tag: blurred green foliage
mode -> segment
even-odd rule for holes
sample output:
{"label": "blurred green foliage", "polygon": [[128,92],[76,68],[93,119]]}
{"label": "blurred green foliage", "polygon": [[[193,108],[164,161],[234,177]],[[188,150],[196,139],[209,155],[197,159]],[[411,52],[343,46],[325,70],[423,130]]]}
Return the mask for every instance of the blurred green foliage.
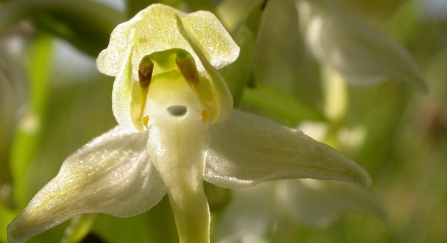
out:
{"label": "blurred green foliage", "polygon": [[[323,121],[330,127],[328,142],[367,170],[373,180],[372,192],[383,202],[391,220],[388,225],[372,215],[350,212],[324,230],[298,224],[287,217],[277,219],[269,237],[263,242],[447,242],[447,81],[447,17],[430,14],[425,6],[437,1],[366,1],[344,0],[332,1],[339,9],[359,18],[392,36],[411,53],[429,82],[430,92],[426,95],[419,94],[406,83],[391,79],[377,85],[365,87],[346,86],[346,106],[335,120],[326,113],[327,85],[323,66],[312,57],[307,49],[303,34],[299,30],[298,15],[293,1],[219,0],[184,1],[180,0],[167,0],[162,2],[186,11],[206,10],[214,12],[221,19],[241,48],[240,58],[236,63],[221,70],[229,85],[238,107],[267,117],[288,126],[297,127],[302,121]],[[154,1],[125,0],[123,9],[116,9],[108,5],[106,1],[13,0],[0,2],[0,195],[0,242],[6,242],[6,226],[26,205],[36,192],[55,176],[65,158],[90,140],[116,125],[111,109],[112,78],[101,75],[94,69],[94,59],[107,45],[110,33],[114,27]],[[125,220],[104,215],[84,216],[58,226],[29,240],[28,242],[77,242],[90,235],[103,240],[99,242],[179,242],[168,200],[164,200],[146,213]],[[212,236],[231,198],[230,192],[209,187],[207,191],[213,207]],[[364,139],[351,147],[341,130],[359,127],[365,132]],[[71,48],[69,52],[60,48],[61,44]]]}

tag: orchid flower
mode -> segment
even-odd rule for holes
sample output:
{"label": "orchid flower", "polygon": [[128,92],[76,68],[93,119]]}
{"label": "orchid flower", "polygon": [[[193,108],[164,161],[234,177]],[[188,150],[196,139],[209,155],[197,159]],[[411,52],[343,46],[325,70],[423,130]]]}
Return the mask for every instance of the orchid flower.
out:
{"label": "orchid flower", "polygon": [[338,72],[349,84],[366,86],[376,84],[392,78],[404,81],[411,84],[420,91],[426,92],[428,89],[428,84],[415,61],[408,52],[398,43],[393,39],[375,28],[348,14],[343,12],[337,8],[334,1],[322,0],[315,1],[301,0],[296,0],[295,3],[298,12],[300,28],[306,38],[307,45],[317,60]]}
{"label": "orchid flower", "polygon": [[89,213],[102,213],[122,217],[128,217],[145,212],[160,201],[167,192],[174,215],[181,243],[196,243],[209,242],[210,213],[202,179],[221,187],[236,189],[249,187],[264,181],[289,178],[313,178],[346,181],[369,186],[372,180],[362,168],[327,145],[315,141],[297,130],[286,128],[262,118],[232,109],[232,97],[224,80],[216,69],[229,64],[238,57],[239,49],[221,24],[213,14],[202,11],[186,14],[164,5],[154,4],[143,10],[130,20],[117,26],[112,33],[108,48],[101,52],[97,60],[98,69],[105,74],[116,76],[112,93],[113,110],[118,126],[95,139],[67,158],[57,176],[39,191],[22,213],[8,227],[8,243],[21,242],[77,215]]}

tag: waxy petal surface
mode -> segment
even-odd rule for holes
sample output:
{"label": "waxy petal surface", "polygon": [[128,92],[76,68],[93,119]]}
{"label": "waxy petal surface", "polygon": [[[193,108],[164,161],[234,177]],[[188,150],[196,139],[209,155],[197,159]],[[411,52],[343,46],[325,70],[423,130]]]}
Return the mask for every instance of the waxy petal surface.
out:
{"label": "waxy petal surface", "polygon": [[207,164],[204,177],[205,180],[221,187],[236,189],[252,186],[264,181],[279,179],[304,178],[311,178],[346,181],[370,187],[371,179],[364,169],[329,146],[316,141],[299,131],[282,126],[262,118],[239,111],[234,110],[232,116],[224,122],[209,127],[211,136],[210,147],[207,153]]}
{"label": "waxy petal surface", "polygon": [[[179,31],[177,24],[176,16],[182,19],[183,24],[195,37],[200,43],[201,49],[205,54],[209,62],[216,68],[220,68],[232,62],[238,57],[239,49],[225,29],[219,21],[212,13],[204,11],[199,11],[189,14],[184,13],[168,6],[159,4],[154,4],[140,12],[130,20],[117,26],[112,33],[108,48],[102,51],[97,60],[98,69],[103,73],[108,75],[115,76],[127,60],[123,58],[130,44],[135,43],[135,47],[132,54],[132,68],[133,80],[138,80],[138,66],[142,58],[146,55],[156,52],[174,48],[179,48],[184,49],[193,55],[196,61],[198,70],[203,72],[204,68],[191,47]],[[135,36],[130,35],[135,29]]]}
{"label": "waxy petal surface", "polygon": [[77,215],[88,213],[103,213],[121,217],[129,217],[146,211],[159,202],[165,193],[164,185],[153,165],[146,150],[147,132],[139,133],[131,133],[121,127],[117,127],[95,139],[76,152],[65,161],[58,175],[41,190],[36,195],[26,208],[8,227],[8,243],[21,242]]}
{"label": "waxy petal surface", "polygon": [[[112,97],[112,110],[115,117],[119,125],[131,131],[137,131],[132,121],[131,116],[131,103],[132,87],[135,82],[132,79],[132,68],[130,60],[133,49],[133,45],[129,45],[127,51],[126,49],[125,57],[128,61],[121,67],[117,75],[113,84]],[[130,34],[133,35],[134,31]]]}

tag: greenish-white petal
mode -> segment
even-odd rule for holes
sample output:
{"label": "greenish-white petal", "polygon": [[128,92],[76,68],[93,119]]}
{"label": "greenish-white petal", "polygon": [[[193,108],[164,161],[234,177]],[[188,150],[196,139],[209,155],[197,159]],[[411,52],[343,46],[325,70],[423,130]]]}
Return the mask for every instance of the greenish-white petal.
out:
{"label": "greenish-white petal", "polygon": [[[133,49],[133,45],[129,45],[128,48],[124,54],[124,59],[127,62],[124,62],[116,76],[113,86],[112,95],[112,107],[113,113],[119,125],[131,131],[137,131],[132,121],[131,116],[131,103],[132,89],[134,82],[132,78],[132,68],[131,57]],[[130,35],[134,35],[133,31]]]}
{"label": "greenish-white petal", "polygon": [[383,204],[373,195],[363,188],[350,183],[335,181],[326,181],[310,179],[304,179],[302,180],[286,180],[277,182],[277,188],[276,190],[281,208],[297,222],[317,227],[327,227],[345,213],[351,211],[360,211],[372,213],[387,222],[387,215]]}
{"label": "greenish-white petal", "polygon": [[[153,97],[151,109],[154,113],[151,117],[149,128],[148,150],[152,160],[165,185],[174,215],[181,243],[209,243],[209,231],[210,215],[207,200],[203,186],[203,176],[205,165],[205,157],[209,142],[208,125],[202,121],[201,113],[196,111],[192,102],[184,102],[191,97],[195,96],[191,89],[183,89],[184,94],[173,92]],[[196,98],[196,103],[201,105]]]}
{"label": "greenish-white petal", "polygon": [[32,236],[38,234],[79,214],[92,213],[103,213],[121,217],[127,217],[144,212],[159,202],[165,193],[165,188],[163,183],[150,160],[146,147],[148,132],[132,133],[118,126],[112,130],[93,140],[68,158],[64,163],[58,175],[42,189],[36,195],[25,209],[8,227],[8,243],[22,242]]}
{"label": "greenish-white petal", "polygon": [[[158,4],[154,4],[141,11],[132,19],[117,26],[112,33],[108,48],[102,51],[97,60],[98,69],[107,75],[116,76],[124,62],[124,57],[129,45],[134,43],[135,47],[132,54],[132,72],[134,80],[138,80],[138,65],[143,57],[154,52],[162,51],[174,48],[180,48],[186,50],[194,56],[199,71],[203,72],[204,68],[198,57],[178,29],[176,16],[180,17],[183,23],[199,42],[201,49],[205,54],[209,62],[216,68],[220,68],[234,61],[238,56],[239,52],[239,48],[234,42],[231,37],[219,21],[212,13],[204,11],[200,11],[188,14],[184,13],[166,5]],[[131,35],[131,31],[135,31],[135,36]]]}
{"label": "greenish-white petal", "polygon": [[280,179],[301,178],[310,178],[348,181],[368,187],[371,183],[371,179],[365,170],[357,164],[344,156],[334,149],[327,145],[316,141],[299,131],[282,126],[263,118],[239,111],[234,110],[231,117],[224,122],[210,126],[211,141],[207,154],[207,161],[204,179],[219,186],[236,189],[251,186],[264,181]]}
{"label": "greenish-white petal", "polygon": [[349,83],[360,85],[369,85],[384,81],[390,78],[395,78],[410,83],[420,90],[425,91],[428,89],[426,81],[410,54],[399,44],[394,40],[377,29],[372,27],[353,17],[340,12],[336,8],[326,9],[313,9],[302,1],[296,4],[301,16],[313,11],[306,23],[305,31],[308,43],[316,57],[339,72]]}

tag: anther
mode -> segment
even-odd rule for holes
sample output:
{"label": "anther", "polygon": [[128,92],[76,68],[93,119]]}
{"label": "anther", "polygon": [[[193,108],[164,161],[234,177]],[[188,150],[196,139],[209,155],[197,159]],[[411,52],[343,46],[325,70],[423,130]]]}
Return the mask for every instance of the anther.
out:
{"label": "anther", "polygon": [[176,62],[178,68],[184,77],[188,84],[195,84],[199,82],[200,80],[199,74],[196,65],[195,61],[191,54],[185,51],[181,51],[183,52],[178,52],[176,58],[175,62]]}
{"label": "anther", "polygon": [[154,66],[153,62],[150,60],[149,56],[145,56],[140,62],[138,73],[139,75],[139,85],[135,82],[132,87],[131,110],[131,118],[134,125],[137,130],[143,131],[143,126],[148,127],[149,116],[144,116],[146,107],[147,97],[149,86],[151,82],[152,74]]}
{"label": "anther", "polygon": [[141,86],[143,89],[147,88],[150,84],[152,76],[154,65],[149,56],[148,54],[147,56],[143,57],[141,61],[140,61],[138,73],[139,75],[139,82]]}

